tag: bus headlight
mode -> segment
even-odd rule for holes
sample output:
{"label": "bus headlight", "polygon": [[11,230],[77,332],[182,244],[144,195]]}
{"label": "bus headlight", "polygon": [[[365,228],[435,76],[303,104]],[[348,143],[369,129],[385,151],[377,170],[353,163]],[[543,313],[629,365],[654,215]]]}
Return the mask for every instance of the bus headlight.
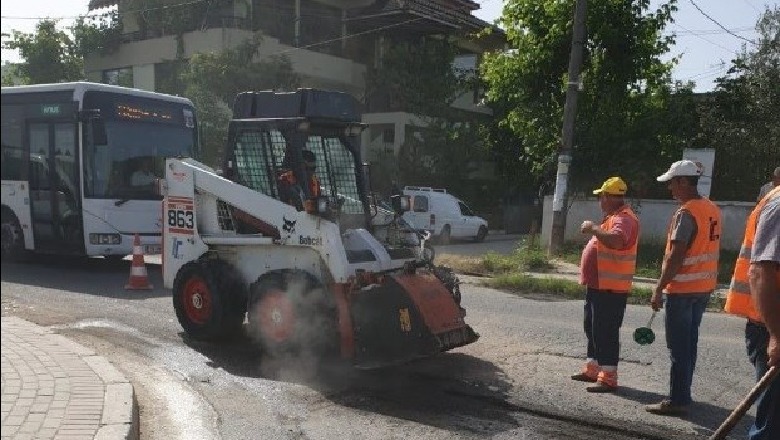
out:
{"label": "bus headlight", "polygon": [[121,243],[121,238],[120,234],[111,234],[93,233],[89,233],[89,240],[90,244],[95,245],[117,245]]}

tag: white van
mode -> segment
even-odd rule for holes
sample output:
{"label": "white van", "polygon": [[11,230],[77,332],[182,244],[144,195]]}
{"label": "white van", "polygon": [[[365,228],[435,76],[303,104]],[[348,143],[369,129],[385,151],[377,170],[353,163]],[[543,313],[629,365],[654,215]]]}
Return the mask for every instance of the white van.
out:
{"label": "white van", "polygon": [[486,220],[475,215],[465,203],[443,189],[435,189],[428,187],[406,186],[403,191],[404,195],[410,196],[412,204],[411,209],[404,214],[404,219],[416,228],[429,230],[434,237],[438,238],[439,243],[448,244],[452,238],[461,239],[473,239],[477,241],[483,241],[488,234],[488,225]]}

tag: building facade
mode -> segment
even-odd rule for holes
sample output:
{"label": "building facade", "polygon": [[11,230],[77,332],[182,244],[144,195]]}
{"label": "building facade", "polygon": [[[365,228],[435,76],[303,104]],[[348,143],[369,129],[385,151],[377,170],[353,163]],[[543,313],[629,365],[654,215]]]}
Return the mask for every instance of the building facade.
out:
{"label": "building facade", "polygon": [[[480,6],[472,0],[209,0],[184,2],[180,0],[91,0],[90,10],[116,6],[122,29],[122,42],[115,51],[105,55],[97,54],[85,58],[85,70],[88,80],[120,84],[148,90],[157,90],[167,62],[176,59],[188,59],[195,53],[216,52],[234,47],[258,33],[263,36],[258,58],[281,54],[289,58],[294,70],[301,77],[301,86],[348,92],[365,102],[364,121],[369,127],[362,135],[363,157],[370,159],[372,150],[397,153],[408,134],[408,127],[420,125],[420,118],[383,96],[366,96],[367,70],[381,65],[383,53],[392,37],[445,37],[454,40],[459,51],[453,67],[463,72],[475,72],[481,53],[504,42],[500,30],[492,38],[476,40],[472,34],[491,25],[471,15]],[[489,110],[481,104],[478,89],[456,98],[452,106],[463,111],[490,114]]]}

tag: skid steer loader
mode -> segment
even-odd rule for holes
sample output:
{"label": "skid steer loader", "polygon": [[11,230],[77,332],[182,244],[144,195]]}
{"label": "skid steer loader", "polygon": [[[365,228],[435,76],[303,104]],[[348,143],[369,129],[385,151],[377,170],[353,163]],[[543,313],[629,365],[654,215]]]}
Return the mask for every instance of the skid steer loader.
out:
{"label": "skid steer loader", "polygon": [[[357,102],[348,94],[304,88],[292,93],[246,92],[236,96],[222,173],[190,158],[173,158],[166,160],[166,176],[162,183],[164,227],[163,238],[163,271],[165,288],[172,288],[175,313],[186,334],[195,339],[213,340],[228,337],[244,330],[270,355],[307,352],[324,355],[339,354],[358,367],[369,368],[402,362],[472,343],[479,337],[464,321],[465,310],[461,308],[458,280],[450,269],[434,265],[424,245],[427,238],[399,220],[410,201],[403,196],[394,197],[392,215],[380,215],[380,210],[369,201],[366,171],[360,160],[358,137],[363,128]],[[292,200],[281,201],[280,175],[292,173],[295,182],[309,182],[311,170],[303,166],[304,149],[315,154],[319,191],[307,184],[293,186]]]}

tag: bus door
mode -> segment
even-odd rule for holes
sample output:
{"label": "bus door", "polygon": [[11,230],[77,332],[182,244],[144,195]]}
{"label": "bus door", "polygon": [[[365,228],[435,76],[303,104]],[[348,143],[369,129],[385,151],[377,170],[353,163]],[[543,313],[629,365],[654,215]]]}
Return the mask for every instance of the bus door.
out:
{"label": "bus door", "polygon": [[31,213],[35,246],[35,250],[71,253],[84,253],[84,242],[78,166],[77,125],[73,119],[63,120],[50,120],[27,123],[27,134],[29,145],[29,184]]}

